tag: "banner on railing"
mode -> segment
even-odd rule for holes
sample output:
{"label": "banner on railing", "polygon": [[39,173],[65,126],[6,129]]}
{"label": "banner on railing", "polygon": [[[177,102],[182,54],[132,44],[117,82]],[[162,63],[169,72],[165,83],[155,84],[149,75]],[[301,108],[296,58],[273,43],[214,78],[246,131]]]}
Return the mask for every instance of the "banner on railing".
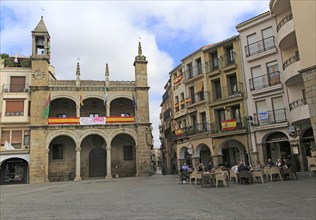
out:
{"label": "banner on railing", "polygon": [[178,136],[182,135],[182,129],[179,129],[175,130],[175,135]]}
{"label": "banner on railing", "polygon": [[80,124],[83,125],[91,125],[102,124],[106,124],[106,117],[80,117]]}
{"label": "banner on railing", "polygon": [[80,124],[80,118],[78,117],[71,117],[67,118],[48,118],[48,124]]}
{"label": "banner on railing", "polygon": [[259,121],[268,120],[268,112],[259,112],[258,117]]}
{"label": "banner on railing", "polygon": [[223,132],[224,131],[228,131],[235,130],[236,128],[236,119],[231,119],[229,120],[225,120],[221,122]]}
{"label": "banner on railing", "polygon": [[131,123],[135,121],[135,117],[129,116],[121,117],[109,116],[111,117],[106,117],[106,123]]}

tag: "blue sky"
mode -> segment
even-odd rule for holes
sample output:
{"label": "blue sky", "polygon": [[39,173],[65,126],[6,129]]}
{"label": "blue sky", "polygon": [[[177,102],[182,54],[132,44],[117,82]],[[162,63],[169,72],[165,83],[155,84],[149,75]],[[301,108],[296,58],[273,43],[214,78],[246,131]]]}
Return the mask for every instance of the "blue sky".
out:
{"label": "blue sky", "polygon": [[57,1],[11,1],[1,0],[0,53],[7,53],[11,55],[31,56],[31,32],[37,25],[42,14],[51,37],[51,64],[55,67],[57,79],[75,79],[76,64],[79,56],[81,69],[81,79],[104,80],[105,64],[109,63],[110,75],[110,80],[134,80],[134,71],[133,62],[137,52],[138,40],[142,43],[143,54],[148,58],[148,79],[150,87],[150,114],[153,125],[154,147],[160,147],[158,127],[161,98],[164,91],[164,86],[167,81],[169,72],[180,63],[181,59],[204,45],[218,42],[237,34],[235,27],[237,24],[268,10],[269,0],[264,0],[180,1]]}

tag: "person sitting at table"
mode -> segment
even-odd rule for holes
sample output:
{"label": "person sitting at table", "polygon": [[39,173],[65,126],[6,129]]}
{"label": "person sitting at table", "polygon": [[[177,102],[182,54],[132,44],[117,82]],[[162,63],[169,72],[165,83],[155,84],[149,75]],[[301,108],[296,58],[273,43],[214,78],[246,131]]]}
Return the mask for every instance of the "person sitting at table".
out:
{"label": "person sitting at table", "polygon": [[190,170],[186,163],[184,163],[180,170],[180,182],[181,184],[184,183],[189,180],[189,170]]}
{"label": "person sitting at table", "polygon": [[198,171],[201,172],[205,172],[205,168],[203,164],[204,163],[200,163],[198,167]]}
{"label": "person sitting at table", "polygon": [[261,171],[262,167],[262,165],[261,165],[259,160],[257,160],[255,165],[251,168],[251,171]]}
{"label": "person sitting at table", "polygon": [[268,158],[268,162],[267,162],[266,166],[270,168],[274,166],[274,163],[273,163],[271,158]]}
{"label": "person sitting at table", "polygon": [[[249,172],[249,167],[244,164],[245,163],[241,161],[239,167],[238,166],[238,171],[239,173],[244,172]],[[250,179],[248,178],[241,178],[241,183],[244,182],[246,183],[244,184],[250,184]]]}
{"label": "person sitting at table", "polygon": [[283,167],[283,163],[281,159],[279,158],[278,158],[276,163],[275,164],[278,168],[282,168]]}
{"label": "person sitting at table", "polygon": [[238,163],[231,168],[231,169],[234,173],[238,173],[238,168],[240,164],[240,162],[236,162]]}
{"label": "person sitting at table", "polygon": [[212,162],[210,161],[208,165],[207,170],[210,171],[213,169]]}

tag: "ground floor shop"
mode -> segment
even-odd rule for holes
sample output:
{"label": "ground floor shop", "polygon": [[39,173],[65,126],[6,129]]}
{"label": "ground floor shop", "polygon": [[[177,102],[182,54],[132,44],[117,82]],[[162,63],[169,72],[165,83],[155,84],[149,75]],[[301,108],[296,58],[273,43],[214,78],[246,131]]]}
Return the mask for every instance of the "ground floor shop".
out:
{"label": "ground floor shop", "polygon": [[16,155],[9,155],[6,157],[1,157],[0,166],[0,184],[15,184],[28,183],[29,181],[29,167],[28,156],[21,157]]}

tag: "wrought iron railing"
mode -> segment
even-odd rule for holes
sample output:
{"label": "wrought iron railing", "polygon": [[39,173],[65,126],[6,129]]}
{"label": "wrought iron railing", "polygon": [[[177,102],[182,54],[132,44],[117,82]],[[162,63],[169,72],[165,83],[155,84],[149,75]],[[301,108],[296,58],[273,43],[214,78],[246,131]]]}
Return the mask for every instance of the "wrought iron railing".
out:
{"label": "wrought iron railing", "polygon": [[2,92],[5,93],[30,93],[30,89],[28,85],[22,84],[24,85],[20,84],[3,84],[2,87]]}
{"label": "wrought iron railing", "polygon": [[272,37],[269,37],[251,44],[245,46],[245,50],[246,56],[247,57],[257,54],[258,54],[265,51],[275,48],[275,41],[274,36],[270,36]]}
{"label": "wrought iron railing", "polygon": [[201,62],[201,64],[193,66],[191,70],[186,69],[183,74],[184,74],[184,82],[189,80],[199,75],[202,75],[204,72],[204,66]]}
{"label": "wrought iron railing", "polygon": [[280,73],[281,72],[278,71],[274,72],[264,75],[249,79],[249,83],[250,89],[251,91],[260,89],[268,87],[282,83],[281,82],[280,77]]}
{"label": "wrought iron railing", "polygon": [[240,82],[235,85],[234,86],[230,85],[226,87],[217,87],[212,89],[212,93],[210,97],[210,103],[217,102],[215,101],[220,101],[234,98],[243,96],[243,86],[241,82]]}
{"label": "wrought iron railing", "polygon": [[290,111],[291,111],[296,108],[300,106],[308,104],[306,103],[306,99],[305,98],[301,98],[299,99],[298,99],[290,103],[289,106]]}
{"label": "wrought iron railing", "polygon": [[289,66],[294,63],[300,60],[300,56],[298,52],[299,51],[295,52],[295,55],[287,59],[283,64],[283,70],[284,70]]}
{"label": "wrought iron railing", "polygon": [[288,121],[287,120],[286,113],[286,109],[284,108],[280,109],[279,109],[263,112],[259,112],[259,113],[254,115],[255,125],[260,126],[264,125],[280,123]]}
{"label": "wrought iron railing", "polygon": [[277,28],[277,32],[279,32],[279,31],[283,25],[287,23],[289,21],[293,19],[293,17],[292,13],[287,15],[278,23]]}

